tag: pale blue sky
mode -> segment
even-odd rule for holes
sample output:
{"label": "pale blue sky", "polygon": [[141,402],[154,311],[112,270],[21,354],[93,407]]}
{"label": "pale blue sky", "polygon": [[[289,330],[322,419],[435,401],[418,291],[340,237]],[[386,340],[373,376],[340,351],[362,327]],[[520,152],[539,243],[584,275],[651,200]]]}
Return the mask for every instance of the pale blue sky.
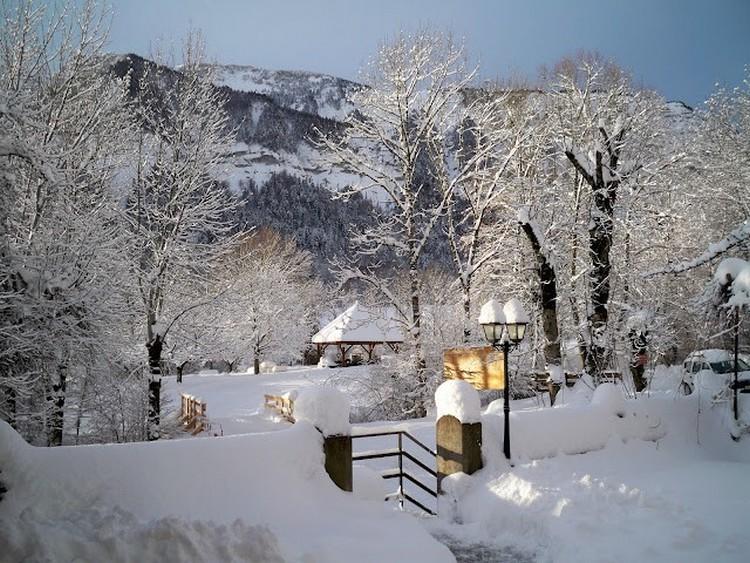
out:
{"label": "pale blue sky", "polygon": [[471,55],[480,60],[482,77],[491,78],[516,74],[536,77],[540,64],[552,65],[560,57],[583,49],[599,51],[630,70],[638,81],[658,90],[669,99],[680,99],[694,106],[708,97],[716,82],[734,87],[742,80],[744,66],[750,64],[750,0],[424,0],[112,0],[114,11],[110,48],[113,52],[134,52],[147,56],[155,43],[176,44],[190,27],[203,31],[211,58],[223,63],[246,64],[275,69],[311,70],[357,80],[358,69],[373,55],[382,41],[400,30],[412,31],[426,25],[462,36]]}

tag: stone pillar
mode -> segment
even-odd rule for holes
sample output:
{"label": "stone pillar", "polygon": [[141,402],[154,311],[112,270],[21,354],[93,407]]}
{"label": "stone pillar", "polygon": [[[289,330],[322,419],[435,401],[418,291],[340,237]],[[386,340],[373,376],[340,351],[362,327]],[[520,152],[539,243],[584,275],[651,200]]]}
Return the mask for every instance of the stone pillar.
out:
{"label": "stone pillar", "polygon": [[441,493],[441,483],[444,477],[459,472],[471,474],[482,468],[481,446],[482,442],[482,427],[481,422],[463,423],[457,418],[451,415],[444,415],[438,419],[436,427],[437,462],[438,484],[438,492]]}
{"label": "stone pillar", "polygon": [[352,492],[353,488],[352,453],[352,439],[350,435],[333,435],[324,437],[325,469],[335,484],[344,491]]}

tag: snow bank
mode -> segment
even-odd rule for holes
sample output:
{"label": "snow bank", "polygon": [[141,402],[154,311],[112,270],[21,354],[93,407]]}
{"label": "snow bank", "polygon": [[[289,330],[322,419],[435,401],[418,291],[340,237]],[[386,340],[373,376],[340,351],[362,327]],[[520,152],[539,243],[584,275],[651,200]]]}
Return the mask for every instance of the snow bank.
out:
{"label": "snow bank", "polygon": [[604,413],[622,418],[626,416],[626,409],[625,398],[620,388],[616,385],[612,383],[602,383],[594,391],[591,401],[592,406],[596,407],[604,412]]}
{"label": "snow bank", "polygon": [[1,542],[4,561],[67,561],[144,561],[148,562],[169,561],[259,561],[266,563],[284,563],[277,537],[266,526],[249,526],[238,520],[229,525],[187,520],[177,517],[167,517],[141,522],[131,513],[118,508],[109,509],[81,507],[52,516],[32,507],[21,514],[17,526],[9,526],[9,543]]}
{"label": "snow bank", "polygon": [[668,392],[672,394],[678,394],[680,385],[683,380],[683,375],[682,366],[671,366],[657,365],[653,370],[645,372],[649,380],[648,392],[655,391],[659,391]]}
{"label": "snow bank", "polygon": [[316,427],[326,436],[339,435],[347,435],[351,433],[351,428],[349,420],[350,412],[350,404],[348,399],[340,390],[327,386],[313,386],[301,389],[294,403],[294,415],[296,420],[307,421]]}
{"label": "snow bank", "polygon": [[353,493],[355,497],[364,500],[383,502],[387,494],[386,484],[380,473],[366,466],[358,464],[353,464]]}
{"label": "snow bank", "polygon": [[[538,419],[537,434],[549,431],[549,425],[562,423],[562,411],[566,418],[579,418],[584,433],[598,432],[597,425],[613,423],[621,429],[627,419],[659,416],[662,428],[669,424],[669,431],[657,444],[640,440],[623,441],[615,432],[602,449],[582,455],[563,455],[525,462],[519,459],[512,469],[504,461],[490,464],[450,490],[456,501],[451,512],[446,510],[440,520],[450,518],[451,526],[442,528],[464,542],[498,546],[498,554],[511,546],[524,556],[517,559],[569,563],[596,561],[745,562],[750,551],[750,537],[747,533],[747,500],[750,496],[750,482],[747,478],[750,440],[732,441],[719,419],[726,408],[705,406],[699,411],[697,397],[678,397],[665,393],[650,399],[626,400],[626,418],[622,419],[589,409],[590,418],[583,420],[582,406],[543,410],[550,418]],[[526,440],[538,438],[514,415],[511,428],[513,453],[526,449]],[[485,434],[484,447],[491,457],[502,457],[500,449],[502,425]],[[488,415],[483,418],[487,430],[487,419],[502,419]],[[613,398],[609,391],[603,392],[606,398]],[[563,444],[571,442],[562,436]]]}
{"label": "snow bank", "polygon": [[435,393],[435,400],[437,411],[437,419],[447,415],[453,416],[463,423],[473,423],[481,421],[481,410],[479,394],[468,382],[461,380],[447,380],[438,387]]}
{"label": "snow bank", "polygon": [[267,374],[272,373],[277,369],[277,365],[274,361],[267,360],[260,363],[259,366],[260,373]]}
{"label": "snow bank", "polygon": [[[590,404],[569,404],[558,408],[511,412],[510,421],[512,439],[511,452],[514,459],[539,459],[560,454],[576,454],[603,449],[613,436],[623,440],[633,439],[656,440],[664,436],[666,429],[656,406],[644,399],[636,401],[625,401],[620,390],[613,386],[614,390],[605,384],[597,388]],[[503,431],[502,401],[498,400],[489,405],[483,418],[483,453],[488,460],[504,463],[501,450]]]}
{"label": "snow bank", "polygon": [[7,561],[81,560],[90,561],[314,561],[318,562],[369,561],[454,560],[446,548],[433,540],[410,516],[389,510],[384,503],[364,503],[336,488],[323,469],[322,436],[309,424],[300,422],[286,430],[252,435],[132,444],[45,448],[30,447],[5,423],[0,421],[0,457],[3,481],[9,489],[0,505],[0,559]]}

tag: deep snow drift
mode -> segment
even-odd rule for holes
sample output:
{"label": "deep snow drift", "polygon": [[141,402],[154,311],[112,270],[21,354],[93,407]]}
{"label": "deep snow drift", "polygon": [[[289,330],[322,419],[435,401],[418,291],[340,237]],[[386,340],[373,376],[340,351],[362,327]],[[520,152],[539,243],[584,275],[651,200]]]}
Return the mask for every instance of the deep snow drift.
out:
{"label": "deep snow drift", "polygon": [[1,478],[9,490],[0,504],[0,560],[7,561],[269,561],[341,562],[360,561],[453,561],[452,555],[409,516],[390,510],[383,502],[363,501],[334,487],[323,468],[322,437],[310,424],[302,422],[280,432],[217,438],[117,445],[40,448],[29,446],[5,422],[0,422]]}
{"label": "deep snow drift", "polygon": [[749,560],[750,538],[747,532],[750,494],[750,442],[747,436],[737,443],[731,440],[726,421],[727,403],[716,404],[697,394],[687,397],[671,392],[659,392],[633,400],[625,400],[614,386],[601,386],[594,392],[585,388],[568,393],[569,402],[552,408],[519,408],[511,417],[512,450],[515,466],[509,467],[502,453],[502,406],[491,404],[482,418],[484,469],[471,476],[462,475],[449,484],[450,497],[441,503],[441,519],[429,524],[437,536],[453,537],[453,543],[495,545],[500,550],[510,547],[534,561],[577,562],[671,561],[676,563],[709,561],[740,562]]}
{"label": "deep snow drift", "polygon": [[[606,384],[594,392],[585,382],[561,391],[554,409],[535,399],[512,402],[511,425],[513,468],[502,457],[502,402],[491,403],[481,414],[485,468],[472,476],[461,475],[444,482],[450,494],[440,499],[438,519],[417,519],[379,500],[396,482],[382,480],[376,473],[391,466],[394,460],[370,460],[354,468],[355,496],[336,490],[323,471],[320,436],[307,422],[291,426],[263,410],[263,393],[281,394],[363,375],[366,368],[298,369],[267,375],[187,375],[182,386],[167,378],[168,393],[188,392],[206,399],[214,430],[253,433],[222,438],[200,437],[160,443],[47,449],[29,447],[4,425],[0,429],[0,477],[11,489],[0,505],[0,559],[123,561],[203,560],[208,561],[452,561],[451,555],[427,536],[424,528],[451,545],[485,557],[484,561],[593,562],[608,561],[745,562],[750,549],[747,523],[750,494],[750,434],[735,443],[728,434],[728,405],[700,392],[686,397],[677,393],[680,369],[659,371],[647,396],[634,400],[624,397],[618,387]],[[353,425],[352,433],[404,429],[434,448],[434,416],[418,420]],[[358,441],[354,450],[392,448],[393,436]],[[741,395],[741,413],[750,413],[750,395]],[[453,406],[459,394],[450,392],[447,402]]]}

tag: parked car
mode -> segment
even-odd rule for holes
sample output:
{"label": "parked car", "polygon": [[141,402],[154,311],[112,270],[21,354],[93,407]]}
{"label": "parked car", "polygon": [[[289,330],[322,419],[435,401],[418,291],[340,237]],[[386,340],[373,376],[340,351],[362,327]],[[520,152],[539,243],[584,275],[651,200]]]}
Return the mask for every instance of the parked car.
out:
{"label": "parked car", "polygon": [[[728,350],[708,349],[693,352],[687,356],[683,363],[683,375],[679,390],[684,394],[691,394],[695,389],[708,391],[714,396],[718,395],[733,385],[734,371],[734,353]],[[738,371],[738,385],[741,389],[750,387],[750,366],[744,358],[738,357],[737,365]]]}

